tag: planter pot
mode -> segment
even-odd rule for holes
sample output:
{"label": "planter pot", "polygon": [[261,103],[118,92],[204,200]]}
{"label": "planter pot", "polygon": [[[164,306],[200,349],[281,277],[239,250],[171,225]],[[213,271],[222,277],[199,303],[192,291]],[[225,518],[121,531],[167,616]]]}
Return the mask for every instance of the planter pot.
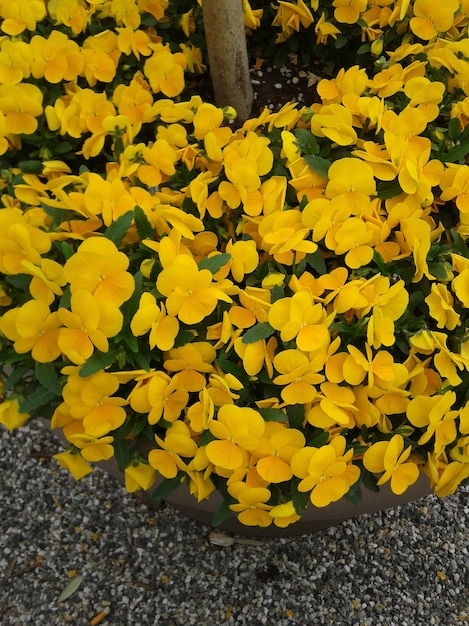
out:
{"label": "planter pot", "polygon": [[[256,537],[286,537],[312,533],[338,524],[348,519],[407,504],[431,494],[428,478],[422,473],[417,481],[403,495],[398,496],[391,491],[389,484],[383,485],[377,493],[369,490],[362,485],[363,498],[359,504],[353,504],[344,498],[323,508],[317,508],[309,502],[306,510],[300,520],[286,528],[278,528],[273,524],[266,528],[245,526],[239,522],[235,513],[231,513],[218,528],[227,532]],[[165,499],[165,503],[192,519],[197,520],[208,527],[212,527],[212,517],[222,502],[222,496],[217,492],[213,492],[208,499],[199,502],[190,494],[187,484],[183,484]],[[119,470],[115,457],[107,461],[102,461],[94,464],[117,480],[121,485],[124,481],[124,474]],[[150,492],[139,491],[140,500],[147,504],[150,502]],[[53,433],[65,446],[69,445],[67,441],[59,431]],[[49,422],[41,420],[46,428],[50,427]]]}
{"label": "planter pot", "polygon": [[[419,499],[431,493],[426,475],[421,475],[416,483],[409,488],[402,496],[395,495],[387,484],[376,493],[362,487],[363,495],[362,501],[357,505],[343,499],[324,508],[318,508],[309,503],[305,512],[300,520],[284,529],[272,525],[266,528],[244,526],[238,521],[234,512],[217,528],[233,533],[247,535],[255,537],[285,537],[312,533],[337,524],[348,519],[402,505]],[[189,517],[198,521],[209,527],[212,526],[212,517],[223,500],[218,492],[213,492],[208,500],[198,501],[190,494],[187,485],[182,485],[165,500],[166,503]],[[122,483],[124,475],[119,471],[115,459],[95,464]],[[143,501],[148,501],[149,497],[144,497]]]}

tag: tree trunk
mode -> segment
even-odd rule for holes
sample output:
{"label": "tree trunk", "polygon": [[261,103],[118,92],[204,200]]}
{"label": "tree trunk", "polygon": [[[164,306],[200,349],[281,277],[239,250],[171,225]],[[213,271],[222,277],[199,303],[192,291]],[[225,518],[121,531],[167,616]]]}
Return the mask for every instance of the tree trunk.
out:
{"label": "tree trunk", "polygon": [[216,104],[220,107],[232,106],[236,109],[239,121],[245,121],[250,116],[253,100],[253,92],[250,80],[245,30],[243,18],[242,0],[203,0],[202,4],[205,34],[208,52],[208,57]]}

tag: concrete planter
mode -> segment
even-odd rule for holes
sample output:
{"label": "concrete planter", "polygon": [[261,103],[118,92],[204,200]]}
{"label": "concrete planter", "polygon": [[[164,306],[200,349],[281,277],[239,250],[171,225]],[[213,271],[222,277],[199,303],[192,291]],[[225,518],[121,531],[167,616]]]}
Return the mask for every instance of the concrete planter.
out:
{"label": "concrete planter", "polygon": [[[354,505],[347,500],[343,499],[324,508],[317,508],[309,503],[307,508],[301,519],[284,530],[273,525],[267,528],[249,527],[242,524],[238,521],[234,512],[218,528],[229,532],[256,537],[285,537],[312,533],[338,524],[344,520],[402,505],[419,499],[429,494],[430,490],[427,477],[421,474],[418,481],[413,485],[401,496],[396,496],[387,485],[382,486],[378,494],[362,487],[363,497],[359,505]],[[222,502],[222,498],[218,492],[212,493],[209,499],[198,502],[189,492],[187,485],[183,484],[165,500],[168,504],[189,517],[199,521],[208,527],[212,526],[212,516]],[[123,474],[119,471],[115,459],[96,464],[123,483]]]}

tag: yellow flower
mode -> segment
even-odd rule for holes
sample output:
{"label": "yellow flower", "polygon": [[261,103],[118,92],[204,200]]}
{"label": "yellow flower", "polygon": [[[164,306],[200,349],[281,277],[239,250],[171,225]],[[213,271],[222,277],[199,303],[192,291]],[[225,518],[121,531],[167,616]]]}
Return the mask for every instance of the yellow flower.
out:
{"label": "yellow flower", "polygon": [[331,165],[328,172],[329,181],[326,187],[326,194],[328,198],[333,198],[341,194],[350,194],[351,193],[362,194],[366,196],[372,196],[376,194],[376,185],[372,168],[366,163],[358,159],[351,157],[337,159]]}
{"label": "yellow flower", "polygon": [[234,242],[231,238],[226,245],[226,252],[230,254],[231,258],[226,267],[230,269],[233,279],[239,283],[244,280],[245,274],[249,274],[257,268],[259,261],[259,256],[257,250],[255,241],[251,240],[242,240]]}
{"label": "yellow flower", "polygon": [[297,347],[304,352],[320,349],[329,343],[330,336],[328,326],[332,320],[328,318],[326,311],[320,303],[314,304],[312,295],[307,291],[303,290],[296,293],[290,298],[282,298],[273,303],[268,315],[268,320],[271,326],[280,332],[281,339],[285,342],[295,339]]}
{"label": "yellow flower", "polygon": [[124,473],[125,481],[125,487],[127,492],[132,493],[141,489],[147,490],[151,488],[155,480],[156,473],[153,467],[149,464],[139,462],[141,463],[128,465],[125,469]]}
{"label": "yellow flower", "polygon": [[51,312],[48,305],[43,300],[30,300],[20,307],[8,310],[0,319],[0,329],[3,334],[14,342],[13,347],[18,354],[23,354],[31,351],[32,358],[39,363],[48,363],[54,361],[60,356],[61,350],[58,344],[60,333],[61,322],[57,312]]}
{"label": "yellow flower", "polygon": [[231,298],[219,288],[217,283],[213,283],[213,274],[207,269],[199,270],[195,261],[189,255],[178,255],[172,264],[165,267],[158,276],[156,285],[159,292],[166,297],[166,307],[169,315],[176,316],[183,322],[187,324],[197,324],[213,312],[220,300],[231,303]]}
{"label": "yellow flower", "polygon": [[266,504],[271,497],[270,491],[264,487],[246,487],[243,483],[239,482],[229,487],[229,493],[238,499],[238,504],[230,504],[230,509],[239,514],[238,519],[243,525],[266,527],[272,524],[272,518],[269,513],[273,506]]}
{"label": "yellow flower", "polygon": [[19,411],[19,402],[17,398],[12,398],[5,400],[0,400],[0,424],[1,424],[10,430],[20,427],[27,422],[30,416],[28,413]]}
{"label": "yellow flower", "polygon": [[425,301],[429,307],[430,314],[437,322],[437,327],[452,330],[461,323],[459,313],[458,315],[453,308],[454,300],[450,292],[444,284],[432,283],[431,292],[425,299]]}
{"label": "yellow flower", "polygon": [[353,391],[346,387],[330,382],[323,382],[320,387],[321,391],[316,398],[314,406],[307,413],[307,421],[314,426],[326,430],[338,424],[344,427],[353,427],[355,423],[353,415],[358,409],[355,405],[355,396]]}
{"label": "yellow flower", "polygon": [[187,62],[183,53],[172,53],[168,47],[160,43],[154,46],[153,54],[145,62],[143,71],[149,82],[154,93],[162,92],[165,95],[171,98],[176,96],[184,89],[184,70],[187,66]]}
{"label": "yellow flower", "polygon": [[335,8],[334,12],[334,16],[337,21],[341,23],[354,24],[358,22],[361,13],[365,11],[367,7],[367,0],[333,0],[332,4]]}
{"label": "yellow flower", "polygon": [[469,215],[469,168],[466,164],[462,165],[454,165],[450,164],[442,174],[439,183],[442,190],[441,199],[445,201],[454,199],[457,207],[462,214]]}
{"label": "yellow flower", "polygon": [[280,374],[272,380],[275,384],[282,385],[281,396],[286,403],[291,405],[296,404],[305,404],[313,401],[317,394],[317,390],[314,385],[323,382],[324,376],[318,373],[322,366],[310,361],[306,355],[299,350],[293,349],[287,349],[277,354],[274,359],[274,367]]}
{"label": "yellow flower", "polygon": [[378,351],[374,358],[370,346],[366,343],[365,348],[366,355],[353,345],[348,345],[347,348],[350,354],[345,360],[343,366],[343,372],[346,382],[353,385],[359,385],[368,375],[368,386],[371,388],[375,386],[385,388],[391,384],[395,377],[395,364],[392,355],[386,351]]}
{"label": "yellow flower", "polygon": [[288,428],[282,424],[274,422],[267,422],[265,431],[258,447],[251,453],[259,459],[256,464],[257,470],[262,479],[270,483],[278,483],[288,481],[292,478],[293,474],[290,465],[291,458],[299,449],[303,448],[306,442],[305,438],[302,432],[292,428]]}
{"label": "yellow flower", "polygon": [[76,420],[81,420],[83,428],[83,433],[92,437],[99,438],[121,427],[126,419],[126,412],[123,407],[128,403],[124,399],[113,395],[119,388],[119,380],[116,375],[100,371],[90,377],[82,378],[78,375],[70,375],[62,393],[64,402],[68,407],[70,417]]}
{"label": "yellow flower", "polygon": [[291,465],[294,475],[302,479],[297,487],[300,492],[310,492],[310,500],[315,507],[324,507],[339,500],[348,492],[350,488],[360,477],[360,469],[350,463],[353,453],[353,449],[345,453],[346,441],[343,436],[335,436],[330,443],[319,448],[311,447],[305,447],[295,453],[291,461]]}
{"label": "yellow flower", "polygon": [[32,32],[36,30],[36,24],[44,19],[47,14],[45,3],[43,0],[26,0],[20,3],[2,2],[1,8],[2,18],[1,30],[5,33],[11,36],[15,36],[20,34],[26,29]]}
{"label": "yellow flower", "polygon": [[440,33],[444,33],[452,28],[454,16],[459,7],[459,0],[450,0],[442,4],[437,5],[431,0],[415,0],[412,10],[414,15],[410,20],[409,24],[412,32],[424,41],[430,41]]}
{"label": "yellow flower", "polygon": [[0,109],[4,117],[3,122],[5,129],[8,134],[25,134],[29,135],[35,133],[38,127],[38,123],[37,119],[43,113],[43,94],[37,86],[27,83],[22,83],[17,85],[0,85]]}
{"label": "yellow flower", "polygon": [[402,495],[409,487],[417,481],[419,474],[419,470],[418,466],[415,462],[408,460],[413,446],[409,445],[404,451],[404,440],[401,434],[397,434],[392,437],[390,441],[381,441],[371,445],[364,454],[363,462],[367,470],[374,473],[384,472],[378,481],[379,486],[390,480],[392,492],[398,495]]}
{"label": "yellow flower", "polygon": [[68,259],[64,266],[65,276],[70,283],[72,293],[79,290],[85,290],[101,301],[107,301],[115,305],[119,306],[129,299],[133,292],[135,286],[133,277],[127,270],[129,263],[128,255],[119,251],[113,242],[103,237],[90,237],[79,245],[76,253]]}
{"label": "yellow flower", "polygon": [[149,338],[149,343],[151,350],[156,346],[159,350],[166,351],[170,350],[174,345],[175,339],[179,331],[179,323],[176,317],[167,315],[165,307],[163,303],[159,307],[154,296],[146,292],[141,295],[139,307],[132,320],[130,326],[132,333],[136,336],[142,335],[150,331]]}
{"label": "yellow flower", "polygon": [[445,497],[455,492],[460,484],[469,477],[469,464],[456,461],[449,462],[445,454],[438,455],[434,453],[432,454],[428,453],[427,462],[423,468],[430,480],[431,487],[438,497]]}
{"label": "yellow flower", "polygon": [[52,456],[59,462],[59,466],[70,471],[75,480],[78,480],[93,471],[92,469],[85,459],[81,456],[80,452],[72,452],[67,450]]}
{"label": "yellow flower", "polygon": [[259,225],[259,233],[262,238],[261,247],[274,257],[277,262],[290,266],[294,263],[298,263],[309,253],[314,253],[317,249],[317,244],[307,239],[310,233],[309,228],[305,228],[302,219],[302,214],[299,210],[293,209],[281,211],[275,211],[263,218]]}
{"label": "yellow flower", "polygon": [[273,362],[275,350],[278,344],[277,339],[272,336],[266,343],[266,340],[261,340],[245,344],[240,336],[234,339],[234,346],[235,352],[239,355],[242,360],[242,364],[244,369],[249,376],[255,376],[264,368],[270,377],[273,373]]}
{"label": "yellow flower", "polygon": [[409,420],[413,425],[422,428],[426,428],[425,432],[420,438],[418,444],[426,444],[434,435],[434,451],[437,455],[444,451],[445,447],[456,439],[457,431],[455,420],[458,416],[458,411],[450,410],[456,399],[456,394],[452,390],[442,395],[428,397],[424,396],[417,397],[412,399],[407,406],[406,413]]}
{"label": "yellow flower", "polygon": [[58,344],[62,353],[70,359],[73,363],[82,364],[93,354],[94,347],[103,352],[107,352],[109,347],[107,339],[116,335],[121,329],[123,321],[122,314],[116,305],[110,301],[99,298],[80,288],[71,294],[71,310],[60,308],[57,313],[60,321],[64,327],[59,330]]}
{"label": "yellow flower", "polygon": [[189,393],[184,389],[178,389],[177,379],[171,379],[166,373],[157,370],[150,375],[143,375],[129,395],[129,403],[133,410],[140,413],[148,413],[148,423],[152,425],[157,423],[162,418],[168,422],[174,423],[179,417],[181,413],[187,406],[189,399]]}
{"label": "yellow flower", "polygon": [[301,25],[305,29],[314,22],[311,12],[303,0],[297,0],[296,5],[295,3],[282,0],[279,0],[277,9],[277,13],[272,23],[273,26],[280,26],[285,37],[290,36],[294,31],[299,32]]}
{"label": "yellow flower", "polygon": [[114,449],[112,444],[114,440],[113,436],[95,437],[86,434],[76,433],[68,437],[69,439],[80,451],[81,456],[87,461],[94,462],[109,460],[114,454]]}
{"label": "yellow flower", "polygon": [[258,447],[265,428],[265,423],[260,413],[250,407],[240,407],[233,405],[223,405],[219,410],[217,417],[209,423],[209,431],[218,439],[208,443],[206,447],[206,453],[209,460],[215,465],[228,470],[235,470],[241,467],[245,461],[245,453]]}
{"label": "yellow flower", "polygon": [[210,343],[206,342],[195,341],[178,348],[174,348],[168,353],[164,363],[164,368],[168,371],[177,373],[174,378],[174,382],[181,388],[190,392],[197,392],[202,390],[206,383],[206,379],[205,374],[211,374],[214,368],[212,364],[215,360],[217,355],[216,351]]}
{"label": "yellow flower", "polygon": [[273,519],[275,525],[280,528],[285,528],[299,520],[302,517],[296,513],[292,500],[284,503],[274,506],[269,512],[269,514]]}
{"label": "yellow flower", "polygon": [[342,146],[355,144],[357,140],[357,136],[353,126],[353,120],[351,112],[346,108],[340,104],[322,105],[317,112],[311,117],[311,130],[313,134],[319,137],[326,137],[332,141]]}
{"label": "yellow flower", "polygon": [[192,438],[188,427],[184,422],[177,420],[167,430],[164,440],[155,435],[155,440],[161,449],[152,449],[148,455],[148,463],[159,473],[166,478],[175,478],[179,470],[185,470],[187,465],[183,458],[189,459],[194,457],[198,449],[197,444]]}

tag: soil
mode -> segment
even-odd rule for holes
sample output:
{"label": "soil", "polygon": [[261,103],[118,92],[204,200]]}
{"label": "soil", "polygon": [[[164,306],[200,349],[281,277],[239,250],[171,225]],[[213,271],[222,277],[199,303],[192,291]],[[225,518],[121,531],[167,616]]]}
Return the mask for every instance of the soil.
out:
{"label": "soil", "polygon": [[[294,101],[304,105],[309,105],[320,100],[317,94],[316,85],[321,79],[327,76],[320,62],[312,66],[299,64],[293,54],[283,66],[276,68],[269,64],[263,64],[259,67],[253,65],[250,70],[251,78],[254,94],[254,99],[251,117],[257,117],[266,106],[274,112],[279,110],[284,104]],[[189,88],[202,96],[205,101],[215,102],[210,76],[208,72],[195,80]]]}

